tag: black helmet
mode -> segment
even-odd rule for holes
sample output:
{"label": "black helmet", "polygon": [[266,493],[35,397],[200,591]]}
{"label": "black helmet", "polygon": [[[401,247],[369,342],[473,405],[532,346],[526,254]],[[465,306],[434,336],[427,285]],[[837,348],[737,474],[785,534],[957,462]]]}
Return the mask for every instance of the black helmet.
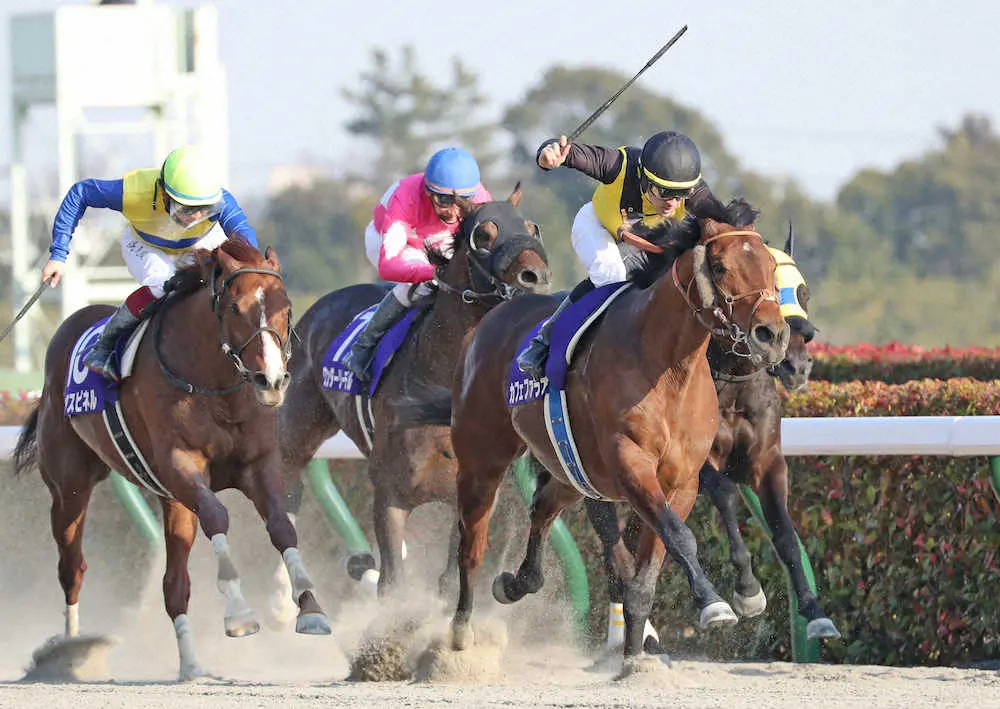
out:
{"label": "black helmet", "polygon": [[688,192],[697,185],[701,178],[701,161],[699,152],[695,144],[688,136],[672,131],[664,131],[654,135],[647,140],[643,147],[640,158],[640,176],[644,193],[652,183],[656,185],[664,192],[673,191],[680,193]]}

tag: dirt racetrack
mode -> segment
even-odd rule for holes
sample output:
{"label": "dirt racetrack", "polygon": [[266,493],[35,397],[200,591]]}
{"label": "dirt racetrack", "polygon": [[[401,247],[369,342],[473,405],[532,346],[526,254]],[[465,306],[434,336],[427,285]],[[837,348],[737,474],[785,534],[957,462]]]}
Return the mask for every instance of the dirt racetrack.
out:
{"label": "dirt racetrack", "polygon": [[[332,637],[304,637],[269,627],[265,621],[271,575],[279,560],[247,503],[236,495],[222,496],[234,516],[230,538],[248,598],[264,627],[255,637],[228,639],[222,633],[223,599],[215,588],[215,570],[209,544],[200,537],[193,551],[191,617],[200,661],[215,678],[182,685],[173,681],[177,671],[176,645],[160,592],[163,558],[148,552],[111,496],[110,486],[100,485],[92,503],[85,544],[89,568],[81,599],[81,631],[115,636],[120,642],[109,654],[110,681],[81,684],[19,683],[34,649],[62,630],[62,597],[55,574],[56,551],[48,529],[48,494],[36,473],[14,480],[5,464],[0,477],[0,707],[168,707],[174,709],[263,706],[440,707],[538,706],[569,707],[649,706],[706,707],[979,707],[1000,706],[1000,674],[993,670],[739,663],[675,660],[672,669],[653,659],[640,663],[622,677],[620,659],[604,659],[573,644],[567,609],[546,591],[515,606],[497,606],[485,588],[479,591],[475,622],[482,644],[462,657],[433,650],[446,631],[449,610],[429,594],[412,593],[400,617],[419,609],[422,627],[409,635],[403,656],[418,669],[416,680],[375,682],[346,681],[366,636],[394,626],[394,617],[347,583],[317,509],[305,505],[299,521],[303,552],[335,631]],[[524,547],[514,542],[503,563],[507,568]],[[411,553],[414,566],[433,563],[417,549]],[[424,516],[438,524],[439,511]]]}

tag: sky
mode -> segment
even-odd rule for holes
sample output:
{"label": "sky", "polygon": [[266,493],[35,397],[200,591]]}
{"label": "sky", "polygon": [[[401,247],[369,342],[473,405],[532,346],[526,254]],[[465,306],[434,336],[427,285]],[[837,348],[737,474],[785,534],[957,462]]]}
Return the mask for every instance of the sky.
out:
{"label": "sky", "polygon": [[[815,198],[832,199],[839,187],[862,167],[890,168],[937,145],[938,127],[954,127],[967,112],[986,114],[1000,127],[1000,55],[995,34],[1000,26],[1000,3],[995,0],[759,0],[700,0],[696,2],[598,2],[594,0],[503,0],[496,2],[437,3],[390,0],[370,4],[337,0],[296,0],[292,2],[218,0],[221,51],[228,75],[230,119],[231,188],[236,194],[261,193],[274,166],[313,161],[344,171],[369,158],[367,149],[343,129],[353,110],[341,97],[341,87],[358,87],[358,75],[369,66],[371,50],[413,44],[421,71],[446,77],[456,55],[479,76],[494,115],[525,94],[551,65],[610,67],[630,76],[684,23],[690,30],[641,80],[644,85],[696,109],[713,122],[743,165],[767,175],[795,177]],[[88,4],[47,0],[4,0],[0,12],[0,201],[7,201],[6,168],[11,154],[9,24],[11,14],[50,11],[61,4]],[[40,127],[40,151],[56,152]],[[161,2],[168,5],[195,6],[190,2]]]}

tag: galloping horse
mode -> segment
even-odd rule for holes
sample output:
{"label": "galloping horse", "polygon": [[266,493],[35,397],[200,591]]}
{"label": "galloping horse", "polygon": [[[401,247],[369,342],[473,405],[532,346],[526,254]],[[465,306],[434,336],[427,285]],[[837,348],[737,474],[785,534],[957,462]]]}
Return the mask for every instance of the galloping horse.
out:
{"label": "galloping horse", "polygon": [[[626,499],[687,573],[703,625],[735,622],[735,615],[705,576],[697,559],[695,539],[684,523],[697,495],[699,469],[707,456],[718,425],[718,406],[706,354],[710,330],[721,328],[757,363],[776,364],[782,359],[788,336],[774,289],[774,260],[753,228],[756,212],[741,200],[725,206],[714,200],[701,202],[678,229],[693,247],[677,258],[670,269],[646,288],[629,288],[606,307],[598,326],[581,339],[565,380],[565,416],[548,416],[557,404],[549,398],[509,407],[506,384],[515,353],[540,319],[553,311],[553,299],[527,298],[504,304],[485,317],[471,339],[453,389],[452,438],[457,459],[460,524],[460,595],[453,621],[452,647],[462,651],[475,640],[470,623],[475,580],[485,552],[490,516],[505,469],[527,448],[551,473],[541,478],[532,505],[527,554],[516,575],[504,573],[493,582],[493,594],[500,602],[513,602],[542,587],[541,553],[547,529],[565,506],[579,500],[585,488],[604,499]],[[648,537],[639,544],[639,571],[629,583],[625,598],[626,655],[642,653],[642,631],[651,606],[653,588],[662,557],[655,559],[656,547]],[[548,431],[564,424],[572,420],[575,461],[572,480],[563,468],[564,448],[555,449]],[[429,421],[442,413],[429,404],[425,412]]]}
{"label": "galloping horse", "polygon": [[[369,284],[352,286],[327,294],[311,307],[295,328],[301,339],[291,358],[292,381],[280,417],[280,437],[287,481],[291,484],[325,439],[343,429],[369,460],[369,475],[374,488],[374,525],[381,561],[378,589],[381,596],[401,580],[404,527],[412,510],[430,501],[455,500],[455,465],[448,425],[413,426],[397,417],[401,405],[423,398],[424,392],[449,388],[462,343],[491,308],[521,293],[547,292],[550,275],[537,227],[518,213],[521,194],[519,185],[507,200],[483,204],[463,220],[450,261],[431,253],[437,266],[438,286],[429,308],[397,352],[370,402],[372,438],[357,413],[368,405],[357,396],[322,388],[324,355],[336,336],[361,312],[384,297],[385,288]],[[442,580],[442,589],[456,574],[453,552]]]}
{"label": "galloping horse", "polygon": [[[233,637],[253,634],[260,628],[242,594],[227,542],[228,512],[214,493],[231,487],[242,491],[254,504],[289,572],[299,613],[296,631],[309,634],[330,634],[329,625],[311,590],[312,584],[300,558],[295,530],[286,514],[277,439],[277,413],[289,380],[286,368],[291,312],[276,253],[269,247],[264,255],[242,240],[231,239],[212,252],[194,251],[193,262],[176,273],[172,289],[149,325],[154,333],[140,342],[131,375],[117,389],[118,406],[89,406],[92,412],[66,418],[63,399],[71,380],[84,382],[85,369],[79,368],[82,344],[96,335],[95,323],[110,313],[108,306],[88,306],[71,315],[56,332],[47,350],[44,386],[39,404],[23,428],[14,455],[16,473],[36,464],[52,495],[51,522],[59,553],[58,573],[66,601],[66,637],[79,634],[78,600],[86,565],[82,551],[84,521],[93,486],[108,476],[108,466],[158,493],[162,507],[167,556],[163,588],[166,609],[174,624],[179,651],[181,680],[204,674],[195,656],[192,632],[187,614],[190,586],[187,564],[199,520],[218,561],[218,588],[226,596],[225,632]],[[129,428],[109,434],[110,421],[120,416]],[[66,399],[66,410],[80,411],[79,401]],[[96,388],[83,399],[92,403]]]}
{"label": "galloping horse", "polygon": [[[781,308],[791,333],[784,360],[774,368],[752,364],[721,335],[712,335],[707,353],[719,402],[719,426],[709,457],[701,469],[699,491],[709,494],[723,521],[729,541],[731,560],[739,572],[732,605],[740,616],[755,617],[766,609],[766,596],[752,569],[750,555],[738,527],[739,483],[747,484],[759,497],[780,559],[789,571],[799,602],[799,611],[808,621],[808,638],[839,637],[839,633],[820,608],[806,580],[796,538],[787,509],[788,485],[787,466],[781,450],[781,403],[774,379],[766,374],[782,375],[789,389],[806,387],[812,361],[806,347],[816,330],[807,317],[808,289],[792,258],[794,240],[791,228],[782,253],[771,250],[778,263],[776,280],[783,297]],[[625,583],[635,574],[631,552],[635,549],[640,525],[634,514],[626,524],[624,541],[613,504],[598,500],[586,499],[587,514],[602,542],[611,603],[621,603]]]}

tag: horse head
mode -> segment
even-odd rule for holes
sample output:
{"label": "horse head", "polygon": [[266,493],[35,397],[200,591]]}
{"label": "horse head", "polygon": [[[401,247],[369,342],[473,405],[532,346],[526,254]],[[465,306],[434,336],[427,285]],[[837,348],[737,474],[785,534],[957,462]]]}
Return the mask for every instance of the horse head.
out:
{"label": "horse head", "polygon": [[460,292],[466,302],[487,302],[507,299],[523,293],[548,293],[551,275],[545,250],[540,238],[538,226],[521,215],[518,209],[522,196],[519,182],[506,201],[495,201],[480,205],[464,218],[455,240],[454,255],[448,261],[439,255],[430,254],[439,271],[438,283],[442,289]]}
{"label": "horse head", "polygon": [[775,277],[780,301],[781,311],[790,329],[790,337],[785,356],[781,363],[771,369],[771,374],[778,377],[788,391],[799,391],[807,386],[813,363],[807,345],[814,338],[816,330],[808,315],[809,290],[806,282],[794,260],[794,232],[790,222],[788,237],[782,250],[769,248],[777,263]]}
{"label": "horse head", "polygon": [[693,250],[694,281],[701,303],[700,311],[711,315],[713,334],[727,338],[731,353],[749,358],[754,364],[777,365],[784,357],[789,338],[789,328],[782,315],[775,287],[775,260],[753,226],[758,213],[744,199],[734,200],[725,206],[712,198],[695,205],[694,214],[700,228],[700,237]]}
{"label": "horse head", "polygon": [[252,382],[257,402],[273,408],[282,404],[290,379],[286,364],[290,355],[291,303],[283,284],[278,257],[273,248],[268,247],[263,254],[242,239],[230,239],[211,253],[211,258],[203,262],[205,280],[210,284],[212,309],[215,315],[222,350],[229,357],[243,381]]}

